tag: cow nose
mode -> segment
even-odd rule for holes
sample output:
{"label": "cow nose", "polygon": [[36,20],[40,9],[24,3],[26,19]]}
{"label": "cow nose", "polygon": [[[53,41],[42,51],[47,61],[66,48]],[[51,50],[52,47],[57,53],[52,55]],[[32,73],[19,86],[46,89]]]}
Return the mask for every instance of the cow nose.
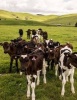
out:
{"label": "cow nose", "polygon": [[5,50],[4,53],[7,53]]}
{"label": "cow nose", "polygon": [[4,52],[5,54],[5,51]]}

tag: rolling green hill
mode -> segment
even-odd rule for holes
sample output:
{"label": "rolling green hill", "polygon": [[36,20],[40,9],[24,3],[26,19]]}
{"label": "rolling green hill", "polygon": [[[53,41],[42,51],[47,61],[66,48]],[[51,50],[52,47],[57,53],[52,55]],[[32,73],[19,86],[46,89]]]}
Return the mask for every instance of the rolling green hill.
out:
{"label": "rolling green hill", "polygon": [[56,18],[45,21],[43,22],[51,25],[56,25],[69,26],[74,26],[77,21],[77,14],[71,14],[67,15],[57,16]]}
{"label": "rolling green hill", "polygon": [[45,21],[49,19],[52,19],[58,17],[55,15],[41,15],[39,14],[35,15],[27,13],[24,13],[12,12],[1,10],[0,11],[0,18],[5,19],[3,18],[7,19],[11,19],[22,20],[26,20],[39,21],[40,22]]}
{"label": "rolling green hill", "polygon": [[[27,13],[24,13],[12,12],[1,10],[0,11],[0,25],[6,24],[5,25],[9,24],[13,24],[14,25],[15,24],[16,25],[20,24],[18,25],[26,25],[25,23],[31,23],[27,25],[30,25],[32,24],[33,25],[46,25],[61,26],[74,26],[77,21],[77,14],[69,14],[60,16],[56,15],[43,15],[39,14],[35,15]],[[9,21],[6,21],[7,20]]]}

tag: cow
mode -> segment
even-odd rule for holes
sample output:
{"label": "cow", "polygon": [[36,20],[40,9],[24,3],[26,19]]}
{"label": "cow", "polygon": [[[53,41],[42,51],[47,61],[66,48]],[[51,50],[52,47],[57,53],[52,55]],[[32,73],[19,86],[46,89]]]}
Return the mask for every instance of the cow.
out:
{"label": "cow", "polygon": [[59,67],[59,61],[61,53],[64,52],[64,51],[69,49],[69,51],[74,49],[73,48],[72,44],[68,43],[68,42],[62,45],[58,42],[55,42],[59,45],[56,45],[54,49],[55,55],[54,64],[55,62],[55,73],[56,77],[58,74],[58,70],[60,70]]}
{"label": "cow", "polygon": [[5,55],[6,54],[8,53],[10,57],[10,67],[9,72],[12,72],[12,66],[14,59],[16,62],[17,72],[19,72],[18,65],[18,58],[19,58],[16,54],[16,48],[14,44],[12,43],[5,42],[3,43],[2,44]]}
{"label": "cow", "polygon": [[49,71],[49,66],[53,71],[53,69],[56,63],[57,64],[59,62],[57,61],[59,58],[58,54],[59,56],[59,52],[56,52],[60,50],[58,49],[57,49],[60,45],[61,44],[57,41],[58,42],[54,42],[51,38],[50,40],[45,40],[44,43],[46,54],[47,59],[46,57],[48,64],[48,68],[47,68]]}
{"label": "cow", "polygon": [[25,32],[27,32],[27,39],[30,39],[31,31],[31,29],[29,29]]}
{"label": "cow", "polygon": [[39,35],[43,36],[43,30],[40,28],[37,30]]}
{"label": "cow", "polygon": [[60,50],[60,54],[59,65],[59,78],[62,79],[62,86],[61,95],[64,96],[65,90],[65,85],[68,80],[68,76],[70,76],[71,89],[72,93],[75,93],[74,84],[74,71],[76,66],[77,68],[77,52],[72,53],[72,49],[70,47],[66,46]]}
{"label": "cow", "polygon": [[42,32],[43,36],[42,34],[43,38],[43,41],[48,39],[48,33],[45,31]]}
{"label": "cow", "polygon": [[26,41],[24,40],[20,40],[20,42],[17,38],[17,41],[15,38],[13,41],[12,39],[10,43],[8,42],[1,43],[1,44],[3,47],[4,52],[5,54],[9,54],[10,58],[10,67],[9,71],[11,74],[12,70],[12,67],[14,59],[16,63],[17,72],[19,72],[18,64],[18,60],[20,56],[20,53],[21,55],[24,51],[23,52],[23,48],[26,44]]}
{"label": "cow", "polygon": [[32,38],[35,34],[36,36],[36,30],[34,29],[32,29]]}
{"label": "cow", "polygon": [[19,29],[19,37],[20,39],[23,35],[23,30],[21,29]]}
{"label": "cow", "polygon": [[32,100],[35,100],[35,86],[36,82],[35,84],[36,80],[37,80],[37,85],[39,85],[40,79],[40,71],[42,71],[44,76],[43,80],[45,84],[46,82],[46,66],[47,66],[45,62],[44,56],[43,52],[44,53],[41,49],[41,48],[38,49],[33,52],[34,53],[23,55],[21,55],[20,58],[21,70],[25,72],[27,79],[27,96],[29,99],[30,95],[30,86],[32,89]]}

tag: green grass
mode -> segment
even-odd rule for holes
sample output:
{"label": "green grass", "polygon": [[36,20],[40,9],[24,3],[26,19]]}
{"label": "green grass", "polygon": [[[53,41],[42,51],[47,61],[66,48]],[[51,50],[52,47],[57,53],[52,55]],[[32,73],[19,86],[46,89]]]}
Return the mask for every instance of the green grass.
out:
{"label": "green grass", "polygon": [[6,20],[0,20],[0,25],[26,25],[24,26],[29,25],[33,26],[31,25],[36,26],[45,26],[50,24],[44,24],[46,23],[36,21],[24,20],[19,20],[11,19],[13,20],[8,19]]}
{"label": "green grass", "polygon": [[[0,75],[1,73],[0,78],[0,100],[29,100],[31,99],[27,99],[26,96],[27,87],[25,86],[27,86],[26,77],[24,74],[21,76],[20,75],[16,73],[16,68],[14,66],[16,65],[13,65],[13,73],[11,74],[8,73],[9,69],[9,63],[10,59],[8,55],[3,53],[3,49],[0,45]],[[11,39],[14,39],[18,37],[19,36],[18,32],[20,28],[23,29],[24,35],[23,34],[23,39],[27,40],[26,37],[26,32],[25,32],[28,28],[33,29],[35,29],[42,28],[43,30],[48,32],[48,38],[51,39],[51,37],[54,41],[58,41],[62,43],[60,44],[63,44],[69,41],[69,42],[73,44],[74,48],[73,52],[74,51],[77,51],[77,28],[75,27],[58,27],[42,26],[30,26],[26,25],[28,26],[16,25],[0,25],[0,42],[2,42],[6,41],[10,42]],[[61,90],[61,81],[59,81],[59,79],[55,77],[54,72],[54,70],[52,71],[47,72],[47,84],[43,84],[42,78],[44,77],[41,77],[41,81],[40,85],[36,87],[36,100],[77,100],[77,69],[75,72],[75,87],[76,93],[73,95],[70,90],[70,85],[69,81],[66,85],[66,90],[64,98],[63,96],[62,98],[60,94]],[[20,69],[20,64],[19,67]]]}

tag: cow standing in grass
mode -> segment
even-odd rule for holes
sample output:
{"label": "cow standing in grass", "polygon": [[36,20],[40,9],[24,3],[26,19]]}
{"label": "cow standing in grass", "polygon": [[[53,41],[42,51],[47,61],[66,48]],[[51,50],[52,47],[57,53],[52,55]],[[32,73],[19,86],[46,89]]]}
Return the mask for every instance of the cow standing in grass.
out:
{"label": "cow standing in grass", "polygon": [[17,72],[19,72],[18,65],[18,56],[16,54],[16,48],[14,44],[12,43],[5,42],[3,43],[2,44],[4,51],[4,53],[7,54],[7,52],[10,56],[10,67],[9,72],[12,72],[12,66],[14,59],[16,62]]}
{"label": "cow standing in grass", "polygon": [[37,79],[37,85],[39,85],[40,81],[40,72],[41,70],[44,76],[43,80],[45,84],[46,82],[46,69],[47,65],[46,65],[44,57],[44,53],[41,48],[36,49],[34,52],[33,52],[30,54],[21,55],[20,59],[21,69],[21,70],[25,72],[27,79],[27,96],[29,99],[30,95],[31,91],[30,93],[30,86],[32,89],[32,93],[31,97],[32,95],[32,100],[35,100],[35,88],[36,84],[35,86],[36,82]]}
{"label": "cow standing in grass", "polygon": [[71,89],[72,93],[75,93],[74,84],[74,75],[75,67],[77,67],[77,52],[72,53],[72,48],[70,48],[70,45],[68,45],[66,46],[62,48],[61,47],[60,53],[59,66],[59,78],[62,79],[62,86],[61,95],[64,96],[65,90],[65,85],[68,80],[68,76],[70,76]]}
{"label": "cow standing in grass", "polygon": [[31,30],[29,29],[25,32],[27,32],[27,39],[30,39],[31,35],[30,37],[31,33]]}
{"label": "cow standing in grass", "polygon": [[3,46],[3,49],[5,54],[9,54],[10,58],[10,67],[9,72],[12,72],[12,67],[14,59],[16,63],[17,72],[19,72],[18,63],[19,55],[23,53],[24,52],[23,48],[26,44],[26,41],[25,40],[21,40],[20,38],[20,42],[18,38],[17,41],[15,38],[14,41],[13,39],[11,43],[6,42],[2,43],[1,42],[1,46]]}

